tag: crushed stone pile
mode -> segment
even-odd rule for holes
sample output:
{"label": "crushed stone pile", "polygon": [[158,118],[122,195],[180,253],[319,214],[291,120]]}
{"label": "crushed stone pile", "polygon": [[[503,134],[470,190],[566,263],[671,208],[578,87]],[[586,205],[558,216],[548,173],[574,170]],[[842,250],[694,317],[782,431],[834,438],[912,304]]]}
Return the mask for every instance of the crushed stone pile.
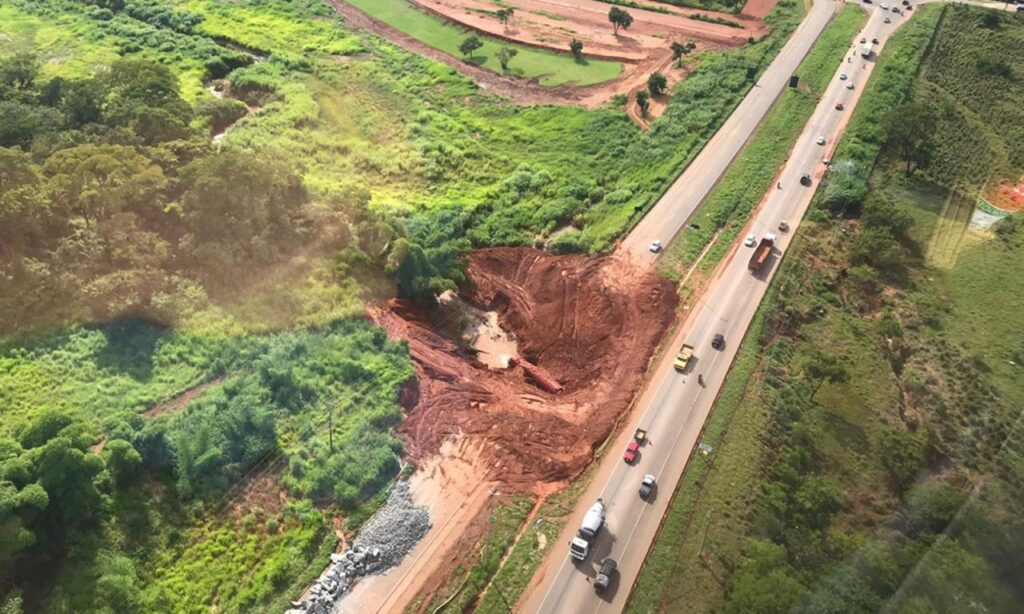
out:
{"label": "crushed stone pile", "polygon": [[402,481],[394,487],[387,501],[362,528],[352,548],[340,554],[332,554],[330,564],[313,585],[305,599],[300,602],[294,602],[286,614],[332,614],[341,611],[338,603],[342,596],[349,591],[358,578],[367,575],[384,573],[399,564],[431,527],[429,515],[425,507],[413,505],[408,482]]}

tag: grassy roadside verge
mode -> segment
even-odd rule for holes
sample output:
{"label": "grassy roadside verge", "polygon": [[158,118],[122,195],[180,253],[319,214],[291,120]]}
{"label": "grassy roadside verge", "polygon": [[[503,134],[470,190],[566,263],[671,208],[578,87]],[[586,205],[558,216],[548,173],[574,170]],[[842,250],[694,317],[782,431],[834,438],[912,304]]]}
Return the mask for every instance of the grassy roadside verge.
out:
{"label": "grassy roadside verge", "polygon": [[[540,78],[540,83],[545,86],[555,86],[574,81],[578,85],[590,85],[614,79],[621,73],[622,67],[618,62],[594,60],[576,61],[568,52],[561,54],[509,43],[481,34],[475,34],[483,44],[469,61],[499,74],[508,74],[525,78]],[[460,58],[459,44],[474,33],[415,7],[402,0],[345,0],[350,4],[381,21],[435,48]],[[517,54],[509,63],[509,71],[503,71],[498,58],[498,52],[503,46],[517,50]]]}
{"label": "grassy roadside verge", "polygon": [[688,227],[669,250],[662,262],[662,273],[671,278],[676,277],[681,269],[690,266],[719,230],[723,229],[715,244],[701,262],[700,267],[705,271],[713,269],[720,261],[746,222],[749,213],[761,200],[813,112],[837,67],[842,61],[850,42],[866,21],[867,15],[859,6],[848,5],[840,12],[812,48],[798,70],[801,84],[797,89],[787,88],[719,183],[701,206],[692,222],[700,228]]}
{"label": "grassy roadside verge", "polygon": [[[773,339],[765,338],[764,319],[775,308],[778,286],[774,285],[760,309],[708,422],[702,441],[715,448],[708,462],[695,461],[687,468],[631,595],[626,612],[676,611],[684,602],[686,611],[710,611],[722,607],[725,577],[721,561],[737,561],[749,526],[748,508],[760,493],[761,464],[764,452],[763,435],[769,420],[766,404],[759,400],[760,378],[755,375],[773,367],[765,364]],[[878,70],[866,87],[862,100],[873,101],[870,107],[858,106],[839,151],[852,140],[861,148],[871,139],[864,119],[877,110],[876,104],[895,105],[894,93],[907,90],[937,22],[938,6],[934,14],[924,6],[921,14],[894,36],[879,62]],[[800,260],[806,231],[801,230],[789,255],[781,266],[787,269]],[[878,148],[857,152],[878,156]],[[707,556],[708,544],[713,544],[714,557]]]}

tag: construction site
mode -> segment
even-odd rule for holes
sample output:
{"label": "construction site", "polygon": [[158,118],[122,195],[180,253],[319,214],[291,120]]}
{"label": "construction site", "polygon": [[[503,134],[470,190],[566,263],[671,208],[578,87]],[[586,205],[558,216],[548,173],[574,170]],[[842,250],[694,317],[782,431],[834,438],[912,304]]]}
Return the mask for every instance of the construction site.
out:
{"label": "construction site", "polygon": [[[559,256],[528,248],[497,248],[474,251],[470,256],[469,283],[454,297],[430,312],[408,301],[394,300],[371,307],[369,316],[393,338],[407,340],[417,375],[403,390],[402,402],[407,414],[400,431],[407,443],[408,459],[420,469],[410,478],[412,502],[429,510],[433,525],[430,532],[392,573],[362,579],[339,605],[339,611],[399,609],[438,588],[455,568],[472,553],[475,542],[486,532],[488,514],[500,494],[523,493],[541,500],[581,474],[631,405],[656,350],[675,318],[678,299],[673,285],[650,270],[645,272],[617,257]],[[493,315],[498,326],[480,327]]]}

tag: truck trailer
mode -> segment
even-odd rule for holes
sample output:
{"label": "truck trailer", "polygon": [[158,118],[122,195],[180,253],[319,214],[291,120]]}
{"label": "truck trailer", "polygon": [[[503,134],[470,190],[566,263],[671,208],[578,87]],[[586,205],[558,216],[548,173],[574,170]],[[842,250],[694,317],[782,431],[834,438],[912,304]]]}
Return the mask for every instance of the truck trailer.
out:
{"label": "truck trailer", "polygon": [[871,57],[873,52],[873,44],[867,43],[862,45],[861,50],[861,56],[866,59]]}
{"label": "truck trailer", "polygon": [[776,238],[774,234],[768,234],[763,237],[751,256],[748,264],[748,268],[755,273],[760,270],[767,261],[770,256]]}
{"label": "truck trailer", "polygon": [[602,499],[598,499],[586,513],[576,537],[570,543],[570,557],[576,560],[582,561],[587,557],[591,543],[597,535],[604,523],[605,515],[605,507]]}

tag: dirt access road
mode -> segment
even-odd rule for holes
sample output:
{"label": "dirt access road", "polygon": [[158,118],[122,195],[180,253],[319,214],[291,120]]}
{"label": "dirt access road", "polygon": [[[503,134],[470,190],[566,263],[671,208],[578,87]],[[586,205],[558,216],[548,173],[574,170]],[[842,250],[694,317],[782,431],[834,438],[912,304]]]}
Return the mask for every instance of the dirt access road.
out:
{"label": "dirt access road", "polygon": [[[782,189],[772,189],[748,227],[754,233],[778,232],[778,239],[770,262],[756,275],[747,270],[750,249],[734,246],[717,279],[672,343],[676,349],[685,341],[697,348],[690,369],[681,374],[672,369],[673,354],[666,355],[639,404],[643,409],[616,442],[624,448],[635,426],[648,429],[650,440],[634,466],[625,465],[615,453],[605,461],[587,492],[581,498],[576,512],[520,602],[517,611],[549,613],[622,611],[683,472],[696,447],[702,429],[742,341],[792,235],[776,231],[780,220],[788,220],[794,232],[805,214],[824,169],[821,159],[830,155],[859,99],[861,89],[874,69],[874,57],[865,61],[857,53],[859,37],[879,38],[878,52],[903,18],[896,17],[893,24],[883,24],[883,18],[891,14],[873,7],[867,26],[851,42],[850,61],[842,64],[796,144],[781,174]],[[586,562],[575,564],[568,558],[567,545],[587,508],[600,496],[607,505],[607,528],[596,540],[593,554]],[[616,584],[599,598],[590,583],[601,560],[607,556],[619,562]],[[640,499],[636,492],[645,473],[656,475],[660,491],[650,503]],[[712,335],[723,333],[727,342],[721,351],[710,348]],[[799,179],[804,172],[813,175],[812,187],[800,186]],[[836,102],[844,102],[844,111],[835,110]],[[827,141],[823,147],[816,142],[822,135]],[[839,72],[848,74],[847,80],[839,80]],[[697,374],[703,375],[704,385],[697,382]]]}

